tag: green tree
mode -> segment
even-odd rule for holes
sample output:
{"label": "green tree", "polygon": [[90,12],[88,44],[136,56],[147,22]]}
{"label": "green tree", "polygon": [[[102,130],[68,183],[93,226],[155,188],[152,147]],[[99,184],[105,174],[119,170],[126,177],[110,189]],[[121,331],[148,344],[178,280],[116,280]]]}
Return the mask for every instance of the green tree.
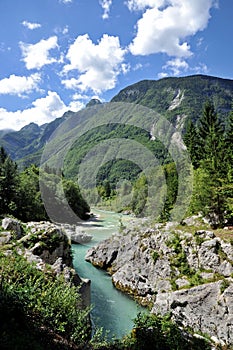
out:
{"label": "green tree", "polygon": [[19,181],[18,176],[17,164],[8,156],[3,147],[1,147],[0,152],[0,214],[14,214],[16,209],[17,204],[18,186]]}
{"label": "green tree", "polygon": [[20,219],[24,221],[36,220],[43,220],[48,219],[42,200],[40,191],[39,182],[39,168],[34,165],[27,168],[22,172],[20,174],[20,183],[17,210],[16,216]]}
{"label": "green tree", "polygon": [[207,101],[204,107],[203,113],[199,121],[198,130],[198,134],[200,138],[200,143],[201,147],[200,152],[202,152],[202,159],[204,160],[204,164],[205,168],[209,170],[209,172],[215,173],[221,169],[223,156],[223,143],[224,131],[213,105],[210,101]]}
{"label": "green tree", "polygon": [[226,200],[223,189],[224,189],[226,183],[225,178],[225,169],[223,162],[225,150],[224,139],[224,130],[220,122],[217,114],[212,103],[208,100],[204,108],[203,114],[199,120],[198,133],[200,140],[202,155],[202,159],[200,162],[200,167],[195,175],[194,191],[193,195],[192,206],[197,211],[201,211],[209,216],[212,224],[216,225],[223,224],[224,220],[224,215],[226,208]]}
{"label": "green tree", "polygon": [[136,181],[133,187],[133,195],[131,203],[131,206],[133,211],[136,215],[140,215],[144,209],[147,201],[148,193],[148,188],[146,176],[143,173]]}
{"label": "green tree", "polygon": [[198,133],[196,128],[192,121],[189,119],[187,123],[185,135],[184,135],[183,139],[189,153],[191,160],[192,164],[195,170],[200,165],[201,155],[201,150]]}
{"label": "green tree", "polygon": [[85,220],[89,218],[90,208],[86,201],[84,199],[77,184],[71,180],[63,179],[62,182],[63,189],[67,200],[71,208],[78,217]]}

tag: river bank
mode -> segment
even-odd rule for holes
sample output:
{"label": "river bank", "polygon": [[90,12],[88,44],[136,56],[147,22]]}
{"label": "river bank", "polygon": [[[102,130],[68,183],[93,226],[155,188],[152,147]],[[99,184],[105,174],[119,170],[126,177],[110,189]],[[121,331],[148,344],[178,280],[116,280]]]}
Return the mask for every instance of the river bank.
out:
{"label": "river bank", "polygon": [[86,259],[95,266],[105,269],[112,275],[113,284],[119,289],[131,295],[142,303],[151,307],[152,313],[165,315],[170,313],[173,320],[184,327],[189,327],[197,332],[208,334],[213,340],[222,345],[232,346],[233,342],[233,243],[216,236],[214,232],[209,230],[187,225],[182,227],[171,223],[167,224],[159,224],[129,227],[87,251]]}

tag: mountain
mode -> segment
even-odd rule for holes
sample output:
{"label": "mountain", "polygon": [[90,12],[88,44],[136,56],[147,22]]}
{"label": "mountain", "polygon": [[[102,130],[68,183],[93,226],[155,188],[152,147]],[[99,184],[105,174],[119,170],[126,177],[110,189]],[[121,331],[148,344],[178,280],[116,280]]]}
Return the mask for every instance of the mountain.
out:
{"label": "mountain", "polygon": [[[232,109],[233,93],[233,80],[203,75],[193,75],[195,76],[165,78],[158,80],[144,80],[129,86],[120,91],[110,102],[122,102],[132,103],[149,107],[167,118],[178,129],[183,130],[187,119],[191,119],[196,123],[203,111],[204,104],[208,98],[213,101],[215,108],[224,123],[227,116]],[[30,124],[17,131],[0,134],[0,143],[6,150],[10,154],[12,158],[22,165],[27,165],[31,163],[39,164],[41,155],[45,144],[53,133],[64,121],[71,120],[70,128],[82,123],[82,118],[87,118],[89,112],[85,112],[85,117],[79,112],[74,112],[68,111],[60,118],[56,119],[50,123],[39,126],[33,123]],[[98,99],[92,99],[87,105],[84,111],[88,111],[92,108],[97,108],[103,105]],[[83,144],[89,141],[89,133],[87,138],[83,140]]]}
{"label": "mountain", "polygon": [[33,123],[28,124],[18,131],[3,132],[0,136],[0,143],[10,155],[12,159],[25,166],[34,163],[39,164],[42,151],[45,144],[48,140],[51,135],[61,123],[65,121],[69,116],[73,115],[74,112],[68,111],[60,118],[58,118],[49,123],[38,126],[37,124]]}
{"label": "mountain", "polygon": [[233,98],[233,80],[203,75],[193,75],[195,76],[181,77],[176,77],[164,78],[160,80],[144,80],[129,86],[120,91],[112,100],[112,102],[131,102],[149,107],[164,115],[170,120],[181,125],[185,118],[190,118],[195,122],[197,121],[203,110],[203,106],[207,99],[212,100],[218,113],[223,119],[229,112],[232,108]]}

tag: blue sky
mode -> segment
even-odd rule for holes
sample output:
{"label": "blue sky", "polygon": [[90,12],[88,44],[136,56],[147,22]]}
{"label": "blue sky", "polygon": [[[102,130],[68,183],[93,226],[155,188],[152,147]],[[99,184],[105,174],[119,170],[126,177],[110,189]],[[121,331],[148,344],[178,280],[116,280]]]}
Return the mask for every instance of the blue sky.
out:
{"label": "blue sky", "polygon": [[33,121],[40,125],[51,121],[68,110],[78,111],[93,97],[97,97],[102,101],[108,101],[124,87],[144,79],[158,79],[169,76],[183,76],[197,74],[204,74],[233,79],[233,0],[227,0],[25,0],[0,0],[0,129],[10,128],[17,130]]}

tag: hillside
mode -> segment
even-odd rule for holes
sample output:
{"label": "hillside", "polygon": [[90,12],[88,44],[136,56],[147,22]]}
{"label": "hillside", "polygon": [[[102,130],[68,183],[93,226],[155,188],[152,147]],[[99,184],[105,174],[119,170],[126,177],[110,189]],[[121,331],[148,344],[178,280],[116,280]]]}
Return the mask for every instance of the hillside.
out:
{"label": "hillside", "polygon": [[[201,75],[190,76],[175,78],[174,77],[157,80],[144,80],[127,87],[119,92],[110,102],[131,102],[148,107],[163,115],[177,127],[182,130],[185,126],[185,120],[192,119],[195,123],[203,112],[203,106],[207,99],[212,99],[216,110],[223,121],[224,121],[232,107],[233,95],[233,80]],[[50,123],[40,126],[33,123],[26,126],[19,131],[11,132],[1,135],[0,133],[0,145],[3,146],[13,159],[22,165],[28,165],[32,163],[39,164],[43,148],[48,139],[61,123],[73,117],[79,119],[80,112],[75,113],[70,111],[64,114],[62,118],[58,118]],[[87,105],[87,109],[91,106],[96,105],[96,101]],[[163,152],[160,148],[159,153]]]}
{"label": "hillside", "polygon": [[60,118],[56,119],[50,123],[39,126],[37,124],[33,123],[28,124],[18,131],[3,132],[2,135],[0,133],[0,143],[10,155],[13,159],[24,165],[29,165],[33,163],[39,164],[42,151],[44,145],[48,140],[51,135],[61,123],[65,121],[73,112],[67,112]]}
{"label": "hillside", "polygon": [[184,118],[180,118],[187,116],[196,122],[203,110],[203,106],[207,99],[211,99],[215,106],[216,110],[222,117],[223,120],[225,116],[232,109],[233,93],[233,80],[225,79],[202,75],[193,75],[195,76],[181,77],[177,78],[173,77],[159,80],[144,80],[127,87],[119,92],[112,100],[112,102],[132,102],[143,105],[156,110],[156,111],[165,115],[170,120],[174,122]]}

